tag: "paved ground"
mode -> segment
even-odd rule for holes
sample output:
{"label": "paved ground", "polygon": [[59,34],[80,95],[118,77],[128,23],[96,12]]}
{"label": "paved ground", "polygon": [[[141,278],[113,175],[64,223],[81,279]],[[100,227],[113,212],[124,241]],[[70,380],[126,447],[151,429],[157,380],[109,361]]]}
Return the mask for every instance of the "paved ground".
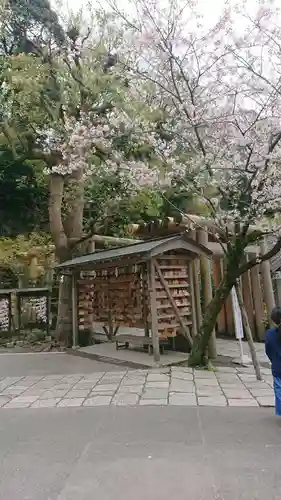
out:
{"label": "paved ground", "polygon": [[[217,350],[218,354],[227,358],[239,359],[240,355],[240,351],[238,342],[233,339],[217,339]],[[264,343],[259,342],[255,342],[255,347],[258,359],[261,364],[269,366],[269,361],[265,353]],[[245,340],[242,342],[244,354],[250,356],[250,352],[248,344]]]}
{"label": "paved ground", "polygon": [[281,487],[280,460],[281,446],[280,427],[269,409],[257,408],[187,408],[175,407],[99,408],[74,408],[34,410],[7,410],[0,413],[0,480],[0,500],[91,500],[95,499],[110,500],[188,500],[279,500]]}
{"label": "paved ground", "polygon": [[[2,411],[8,408],[78,407],[105,406],[111,405],[120,406],[160,406],[172,405],[191,406],[267,406],[274,406],[274,400],[270,370],[266,368],[262,369],[264,380],[260,382],[256,379],[252,368],[240,368],[220,367],[216,373],[182,367],[174,367],[166,373],[138,370],[124,371],[81,373],[59,374],[20,376],[12,376],[3,378],[0,382],[0,406]],[[66,355],[61,356],[62,363],[75,363],[78,358]],[[58,364],[60,355],[55,355]]]}
{"label": "paved ground", "polygon": [[281,424],[273,414],[273,409],[261,408],[273,404],[273,396],[271,376],[268,368],[263,368],[264,382],[257,382],[251,368],[234,369],[221,367],[216,374],[204,371],[193,372],[187,368],[175,368],[169,373],[137,371],[63,354],[0,355],[0,476],[0,500],[144,500],[244,500],[279,500],[281,484],[279,457],[281,450]]}
{"label": "paved ground", "polygon": [[115,371],[123,370],[116,365],[99,362],[84,358],[73,356],[63,353],[2,353],[0,356],[0,378],[12,376],[39,376],[55,374],[63,374],[88,373],[106,371]]}

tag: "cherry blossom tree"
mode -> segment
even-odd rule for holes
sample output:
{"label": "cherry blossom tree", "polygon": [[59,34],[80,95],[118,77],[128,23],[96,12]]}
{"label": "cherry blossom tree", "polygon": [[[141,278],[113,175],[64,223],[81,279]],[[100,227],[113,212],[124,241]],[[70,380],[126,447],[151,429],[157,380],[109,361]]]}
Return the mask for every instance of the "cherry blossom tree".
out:
{"label": "cherry blossom tree", "polygon": [[[219,312],[232,287],[236,285],[241,275],[252,267],[274,255],[281,247],[279,220],[281,205],[280,189],[281,181],[280,157],[281,141],[280,30],[275,8],[270,8],[257,2],[253,13],[249,14],[247,10],[247,1],[231,10],[228,6],[213,26],[207,25],[192,1],[184,2],[173,0],[165,5],[153,0],[134,0],[125,13],[113,0],[109,4],[114,13],[119,16],[119,22],[126,27],[131,49],[124,64],[135,78],[138,88],[143,81],[147,93],[151,94],[150,101],[161,116],[161,128],[168,140],[162,151],[170,170],[178,178],[186,182],[186,174],[196,192],[205,199],[213,219],[216,240],[222,245],[224,256],[224,274],[221,282],[206,309],[200,331],[194,342],[189,361],[191,365],[204,364],[206,360],[206,349]],[[276,232],[277,244],[266,254],[245,262],[245,249],[250,243],[258,242],[269,232]]]}
{"label": "cherry blossom tree", "polygon": [[[97,12],[88,16],[88,21],[84,22],[83,13],[71,19],[60,45],[44,42],[44,47],[40,46],[35,54],[24,53],[8,54],[2,59],[1,86],[2,93],[1,128],[3,137],[12,148],[15,155],[22,154],[24,158],[43,160],[46,166],[45,170],[49,183],[49,220],[57,261],[62,262],[85,250],[84,244],[91,234],[85,234],[83,224],[85,182],[92,172],[123,176],[126,180],[129,194],[148,184],[156,184],[165,177],[169,177],[166,160],[164,161],[162,144],[153,110],[139,100],[139,88],[130,86],[130,75],[117,61],[123,50],[123,36],[119,26],[112,24],[113,17]],[[68,277],[64,277],[60,287],[57,335],[60,340],[68,341],[71,327],[71,289]]]}

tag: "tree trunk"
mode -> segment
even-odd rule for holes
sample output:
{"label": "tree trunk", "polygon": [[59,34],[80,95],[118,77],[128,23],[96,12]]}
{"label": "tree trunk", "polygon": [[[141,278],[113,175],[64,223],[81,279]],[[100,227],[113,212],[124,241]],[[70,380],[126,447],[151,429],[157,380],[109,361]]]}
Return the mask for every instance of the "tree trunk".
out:
{"label": "tree trunk", "polygon": [[[82,238],[83,228],[84,188],[83,171],[77,171],[72,175],[71,184],[69,179],[67,184],[64,177],[56,174],[51,174],[50,178],[49,193],[49,211],[50,229],[55,246],[56,260],[61,263],[73,257],[74,247],[73,241],[78,241]],[[59,299],[56,332],[56,338],[62,343],[70,346],[72,335],[72,310],[71,281],[70,277],[64,276],[59,287]],[[62,207],[65,195],[67,195],[67,212],[63,221],[62,211]]]}
{"label": "tree trunk", "polygon": [[227,278],[223,278],[212,299],[209,303],[205,311],[201,328],[199,334],[195,337],[193,346],[189,358],[188,365],[194,367],[200,365],[204,367],[207,363],[207,349],[210,337],[211,336],[216,324],[217,317],[224,303],[230,292],[233,285],[233,281]]}

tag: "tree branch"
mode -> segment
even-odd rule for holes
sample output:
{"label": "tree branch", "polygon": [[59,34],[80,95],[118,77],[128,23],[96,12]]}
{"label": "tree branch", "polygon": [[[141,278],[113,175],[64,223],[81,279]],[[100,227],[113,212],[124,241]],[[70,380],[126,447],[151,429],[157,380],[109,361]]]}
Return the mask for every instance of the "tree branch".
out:
{"label": "tree branch", "polygon": [[281,237],[279,237],[277,241],[270,251],[269,249],[267,253],[258,256],[245,263],[241,266],[239,267],[238,271],[237,276],[240,276],[251,269],[256,266],[256,265],[271,259],[273,257],[281,250]]}

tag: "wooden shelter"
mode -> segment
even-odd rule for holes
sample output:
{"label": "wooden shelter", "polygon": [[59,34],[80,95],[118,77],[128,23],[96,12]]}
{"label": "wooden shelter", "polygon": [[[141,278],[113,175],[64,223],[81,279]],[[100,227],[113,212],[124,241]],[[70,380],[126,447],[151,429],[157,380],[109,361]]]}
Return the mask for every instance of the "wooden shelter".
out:
{"label": "wooden shelter", "polygon": [[[85,314],[88,325],[95,321],[103,322],[105,330],[112,339],[116,335],[117,342],[123,340],[117,335],[119,327],[143,328],[144,334],[141,342],[139,336],[136,343],[146,345],[152,344],[155,361],[160,361],[159,341],[182,334],[192,343],[192,337],[197,333],[196,312],[193,283],[192,262],[198,257],[211,258],[212,252],[203,245],[188,237],[185,232],[167,237],[156,238],[108,250],[97,251],[62,263],[56,268],[63,274],[72,274],[72,311],[73,346],[78,345],[78,328],[85,328]],[[122,336],[126,346],[133,341],[133,336]]]}
{"label": "wooden shelter", "polygon": [[[197,299],[196,303],[197,319],[199,326],[202,319],[200,307],[200,291],[203,298],[203,313],[213,294],[214,290],[220,283],[224,270],[224,258],[223,247],[225,243],[218,228],[211,219],[200,217],[191,214],[187,214],[176,220],[169,218],[152,223],[136,225],[131,226],[129,233],[145,240],[147,238],[171,235],[176,232],[185,230],[188,235],[212,251],[213,255],[212,260],[207,262],[204,257],[200,257],[200,267],[197,260],[193,262],[194,284],[194,292]],[[267,324],[271,325],[270,312],[275,305],[274,291],[271,273],[281,266],[281,251],[275,258],[270,261],[262,262],[260,266],[256,266],[242,276],[241,283],[245,306],[252,331],[255,340],[263,340]],[[234,337],[235,331],[232,300],[230,295],[219,313],[216,327],[217,333]],[[272,248],[276,240],[268,237],[253,245],[247,245],[244,255],[245,260],[249,260],[267,252],[268,249]],[[213,334],[212,341],[209,346],[209,352],[215,358],[215,334]],[[227,226],[230,233],[234,230],[233,222],[229,221]],[[250,231],[258,230],[259,226],[250,226]],[[280,285],[280,298],[281,296],[281,283]]]}

